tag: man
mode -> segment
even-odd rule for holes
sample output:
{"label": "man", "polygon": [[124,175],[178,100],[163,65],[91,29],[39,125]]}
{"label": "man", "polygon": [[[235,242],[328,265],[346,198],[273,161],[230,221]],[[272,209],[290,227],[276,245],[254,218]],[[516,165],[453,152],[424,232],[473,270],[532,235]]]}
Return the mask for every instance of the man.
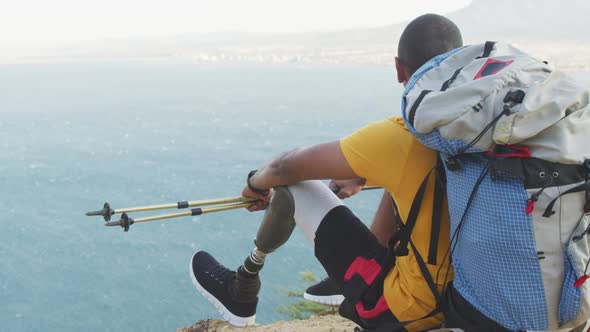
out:
{"label": "man", "polygon": [[[191,275],[196,288],[214,305],[231,324],[245,326],[254,322],[260,284],[258,273],[262,267],[265,256],[285,242],[296,224],[314,247],[316,256],[329,275],[342,289],[346,299],[341,306],[339,313],[366,328],[386,328],[390,330],[423,330],[440,325],[443,316],[435,312],[437,298],[452,275],[444,254],[449,245],[449,228],[446,202],[437,202],[436,153],[422,146],[407,130],[401,118],[394,117],[370,125],[341,140],[289,151],[269,161],[258,171],[250,173],[242,196],[260,199],[248,209],[252,211],[268,208],[255,240],[256,247],[236,273],[226,268],[205,252],[198,252],[193,257]],[[313,179],[331,179],[365,178],[368,184],[384,187],[391,196],[402,220],[415,225],[404,243],[411,246],[405,254],[402,246],[395,251],[385,249],[364,225],[322,182]],[[400,40],[396,65],[399,82],[405,85],[413,73],[424,63],[434,56],[462,46],[461,34],[455,24],[441,16],[429,14],[419,17],[409,24]],[[423,198],[422,204],[413,204],[417,197]],[[440,226],[440,232],[431,232]]]}

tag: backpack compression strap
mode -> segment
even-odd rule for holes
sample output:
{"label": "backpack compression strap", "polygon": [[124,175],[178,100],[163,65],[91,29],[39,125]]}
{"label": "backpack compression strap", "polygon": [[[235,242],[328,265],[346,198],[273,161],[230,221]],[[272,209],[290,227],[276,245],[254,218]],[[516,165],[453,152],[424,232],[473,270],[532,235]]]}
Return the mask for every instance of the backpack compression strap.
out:
{"label": "backpack compression strap", "polygon": [[484,46],[484,51],[482,55],[476,59],[482,58],[486,58],[489,57],[496,43],[497,42],[491,41],[486,41],[485,45]]}

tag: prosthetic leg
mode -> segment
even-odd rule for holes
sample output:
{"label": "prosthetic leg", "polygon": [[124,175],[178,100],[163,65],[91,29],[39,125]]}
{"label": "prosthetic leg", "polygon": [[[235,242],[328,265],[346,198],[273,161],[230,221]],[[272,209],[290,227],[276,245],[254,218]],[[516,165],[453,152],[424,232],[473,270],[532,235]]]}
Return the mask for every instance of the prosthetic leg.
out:
{"label": "prosthetic leg", "polygon": [[262,269],[266,255],[274,251],[281,246],[288,240],[292,233],[296,224],[294,219],[295,207],[293,196],[287,187],[276,188],[272,199],[267,209],[262,222],[258,230],[256,238],[254,242],[256,246],[254,250],[247,256],[241,268],[246,272],[252,274],[258,273]]}
{"label": "prosthetic leg", "polygon": [[243,263],[237,270],[236,277],[229,284],[229,292],[234,300],[240,302],[250,302],[257,297],[260,287],[260,283],[258,272],[262,269],[267,254],[271,253],[285,243],[291,235],[295,226],[294,215],[294,201],[290,192],[287,187],[277,187],[275,191],[268,208],[265,213],[264,218],[259,228],[255,241],[256,246],[246,258]]}

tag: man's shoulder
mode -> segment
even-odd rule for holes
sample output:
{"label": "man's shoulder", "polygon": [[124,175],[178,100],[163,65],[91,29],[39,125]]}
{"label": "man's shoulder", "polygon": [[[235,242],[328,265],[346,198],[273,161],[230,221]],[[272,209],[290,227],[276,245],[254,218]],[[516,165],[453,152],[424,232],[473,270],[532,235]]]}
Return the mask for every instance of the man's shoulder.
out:
{"label": "man's shoulder", "polygon": [[357,130],[348,136],[340,140],[341,146],[352,147],[356,150],[385,150],[397,153],[397,156],[409,153],[422,153],[430,150],[423,146],[417,138],[410,132],[403,119],[399,116],[393,116],[380,121],[370,123],[364,127]]}
{"label": "man's shoulder", "polygon": [[416,137],[411,133],[403,119],[399,116],[394,116],[374,123],[366,128],[369,131],[373,131],[373,134],[378,135],[383,135],[383,136],[396,141],[395,143],[400,143],[414,145],[421,145]]}
{"label": "man's shoulder", "polygon": [[358,131],[366,131],[388,135],[402,136],[409,138],[414,138],[403,120],[400,116],[393,116],[380,121],[373,122]]}
{"label": "man's shoulder", "polygon": [[395,116],[387,119],[385,121],[389,122],[392,126],[396,127],[399,130],[404,132],[411,136],[412,136],[406,124],[401,116]]}
{"label": "man's shoulder", "polygon": [[394,116],[382,121],[384,128],[387,127],[392,139],[393,140],[397,141],[397,144],[403,144],[406,146],[406,150],[408,154],[408,158],[407,160],[410,164],[414,162],[420,163],[424,163],[426,157],[430,158],[436,155],[435,151],[430,149],[425,146],[411,133],[402,117],[398,116]]}
{"label": "man's shoulder", "polygon": [[357,130],[350,135],[342,139],[341,142],[358,146],[377,145],[385,147],[390,146],[404,146],[404,149],[408,149],[416,145],[421,145],[416,137],[415,138],[409,130],[402,118],[398,116],[394,116],[383,120],[374,122],[373,122]]}

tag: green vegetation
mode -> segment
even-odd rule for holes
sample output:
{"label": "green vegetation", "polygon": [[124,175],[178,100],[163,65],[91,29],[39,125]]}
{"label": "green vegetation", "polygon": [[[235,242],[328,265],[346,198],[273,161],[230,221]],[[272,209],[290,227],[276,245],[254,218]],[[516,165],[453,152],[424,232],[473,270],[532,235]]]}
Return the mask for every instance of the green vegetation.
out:
{"label": "green vegetation", "polygon": [[[292,319],[303,319],[308,317],[313,314],[318,315],[328,314],[336,312],[336,307],[324,305],[309,301],[303,299],[303,291],[292,290],[283,288],[282,290],[289,298],[300,298],[297,301],[286,304],[280,305],[277,310],[281,313],[287,315]],[[316,282],[317,282],[317,278],[313,272],[306,271],[304,272],[300,272],[300,277],[303,283],[304,289]]]}

